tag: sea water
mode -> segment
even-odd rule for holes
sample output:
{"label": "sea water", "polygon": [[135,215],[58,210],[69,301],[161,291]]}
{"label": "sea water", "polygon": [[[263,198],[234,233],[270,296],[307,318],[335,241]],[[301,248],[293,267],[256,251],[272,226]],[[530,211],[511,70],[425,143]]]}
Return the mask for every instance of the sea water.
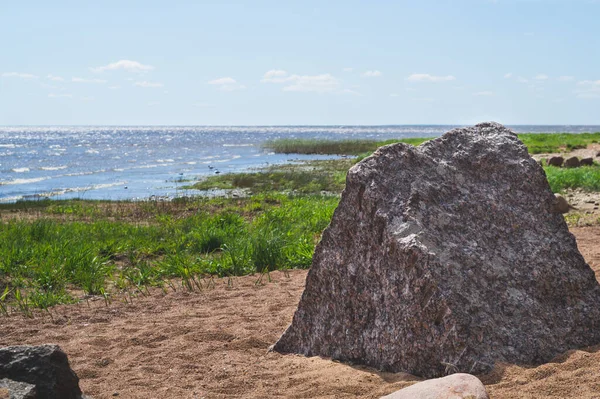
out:
{"label": "sea water", "polygon": [[[12,202],[23,199],[50,198],[119,199],[141,199],[157,196],[170,198],[181,195],[193,195],[194,191],[184,191],[180,188],[191,180],[218,173],[238,172],[252,170],[271,165],[314,159],[327,159],[333,156],[276,154],[262,147],[266,141],[284,138],[297,139],[329,139],[333,140],[356,139],[384,140],[398,138],[439,136],[454,126],[280,126],[250,127],[182,127],[176,126],[128,127],[0,127],[0,202]],[[600,131],[600,126],[512,126],[516,132],[570,132],[575,133]]]}

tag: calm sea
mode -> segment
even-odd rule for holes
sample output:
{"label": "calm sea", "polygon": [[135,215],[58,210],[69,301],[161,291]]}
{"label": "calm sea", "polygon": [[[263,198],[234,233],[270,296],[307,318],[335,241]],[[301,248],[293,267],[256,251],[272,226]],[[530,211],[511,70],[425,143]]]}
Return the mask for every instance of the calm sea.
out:
{"label": "calm sea", "polygon": [[[270,165],[308,159],[328,158],[323,156],[289,155],[275,154],[262,149],[264,141],[282,138],[357,139],[381,139],[438,136],[456,126],[288,126],[266,127],[184,127],[173,126],[155,127],[0,127],[0,202],[11,202],[23,199],[50,198],[119,199],[144,199],[152,196],[173,197],[183,194],[180,188],[185,181],[216,173],[239,172]],[[511,126],[517,132],[570,132],[575,133],[600,131],[600,126]]]}

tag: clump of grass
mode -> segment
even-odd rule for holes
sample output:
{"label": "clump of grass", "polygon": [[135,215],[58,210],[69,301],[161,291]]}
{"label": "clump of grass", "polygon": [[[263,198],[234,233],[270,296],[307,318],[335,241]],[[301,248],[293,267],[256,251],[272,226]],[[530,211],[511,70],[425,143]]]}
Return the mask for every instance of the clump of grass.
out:
{"label": "clump of grass", "polygon": [[[77,209],[98,207],[97,220],[89,220],[87,211],[69,215],[67,219],[56,219],[55,208],[65,204],[53,202],[48,204],[53,209],[35,208],[41,215],[39,220],[0,220],[0,287],[8,293],[0,302],[8,312],[9,305],[29,316],[32,308],[47,309],[57,303],[73,302],[72,290],[82,290],[88,295],[102,296],[107,307],[114,293],[123,295],[131,302],[137,294],[148,295],[148,286],[165,286],[173,278],[181,279],[184,290],[197,290],[215,284],[210,278],[203,284],[203,276],[215,275],[231,277],[260,271],[309,266],[313,248],[321,232],[328,223],[339,199],[334,196],[312,195],[297,196],[270,193],[239,199],[188,200],[184,207],[145,213],[140,210],[138,220],[114,220],[114,216],[102,212],[103,204],[83,202]],[[130,209],[133,214],[139,211]]]}
{"label": "clump of grass", "polygon": [[600,166],[595,165],[593,166],[586,166],[578,168],[560,168],[552,166],[548,166],[544,167],[548,181],[553,192],[561,192],[567,189],[573,189],[580,188],[587,191],[595,192],[600,191]]}
{"label": "clump of grass", "polygon": [[586,148],[589,144],[600,142],[600,133],[583,133],[579,134],[561,133],[550,133],[546,134],[538,133],[533,133],[519,134],[518,137],[528,148],[529,153],[534,154],[547,153],[551,153],[569,151],[580,148]]}
{"label": "clump of grass", "polygon": [[395,139],[383,141],[367,140],[330,140],[308,139],[281,139],[266,142],[263,147],[276,153],[315,154],[352,155],[358,155],[367,152],[372,152],[381,146],[398,142],[402,142],[414,145],[418,145],[430,139],[428,138],[406,138],[402,139]]}
{"label": "clump of grass", "polygon": [[312,161],[295,164],[270,167],[253,173],[235,173],[211,176],[195,184],[189,188],[201,190],[218,189],[248,189],[255,193],[282,192],[292,192],[304,194],[314,194],[324,192],[340,193],[345,186],[345,179],[347,171],[356,162],[351,159],[340,159],[342,160]]}

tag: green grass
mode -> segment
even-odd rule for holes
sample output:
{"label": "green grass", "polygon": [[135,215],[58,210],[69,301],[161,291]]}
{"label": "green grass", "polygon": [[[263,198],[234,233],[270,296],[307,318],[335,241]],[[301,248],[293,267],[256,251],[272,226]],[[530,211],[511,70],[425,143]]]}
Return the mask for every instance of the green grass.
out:
{"label": "green grass", "polygon": [[569,189],[573,189],[580,188],[587,191],[596,192],[600,191],[600,166],[598,165],[575,168],[559,168],[551,166],[544,167],[548,181],[553,192],[557,193]]}
{"label": "green grass", "polygon": [[589,144],[600,142],[600,133],[591,133],[571,134],[567,133],[547,134],[528,133],[526,134],[518,134],[519,137],[528,148],[530,154],[534,154],[570,151],[579,148],[586,148]]}
{"label": "green grass", "polygon": [[213,189],[248,189],[253,193],[286,192],[292,192],[304,194],[317,194],[324,191],[338,193],[342,191],[345,185],[346,172],[357,161],[353,159],[341,159],[339,160],[315,161],[269,167],[253,173],[243,173],[227,174],[211,176],[193,185],[186,187],[188,189],[206,190]]}
{"label": "green grass", "polygon": [[429,140],[429,138],[407,138],[403,139],[395,139],[384,141],[362,140],[330,140],[308,139],[283,139],[266,142],[263,146],[264,148],[278,153],[313,154],[359,155],[368,152],[372,152],[381,146],[400,142],[417,145]]}
{"label": "green grass", "polygon": [[[105,204],[83,201],[52,202],[45,208],[35,208],[43,214],[35,221],[8,220],[0,222],[0,294],[8,288],[8,293],[2,301],[25,313],[26,306],[45,309],[55,304],[75,301],[77,289],[91,295],[105,295],[121,291],[144,293],[148,286],[165,286],[170,278],[181,278],[183,286],[189,289],[201,286],[200,279],[206,275],[233,276],[279,269],[306,268],[310,266],[313,250],[322,230],[327,226],[339,199],[331,196],[288,196],[271,194],[236,200],[223,199],[188,201],[180,214],[171,209],[167,212],[157,212],[149,218],[133,222],[128,218],[107,220]],[[96,221],[64,221],[56,209],[75,209],[84,218],[91,212],[98,216]],[[144,203],[127,205],[131,208],[148,206]]]}
{"label": "green grass", "polygon": [[[383,141],[361,140],[329,140],[307,139],[283,139],[271,141],[264,144],[264,148],[268,149],[277,153],[320,154],[359,155],[376,150],[379,146],[400,142],[417,145],[429,140],[431,138],[406,138]],[[579,148],[585,148],[588,144],[600,142],[600,133],[583,133],[579,134],[559,133],[527,133],[517,135],[528,148],[531,154],[547,153],[568,151]]]}

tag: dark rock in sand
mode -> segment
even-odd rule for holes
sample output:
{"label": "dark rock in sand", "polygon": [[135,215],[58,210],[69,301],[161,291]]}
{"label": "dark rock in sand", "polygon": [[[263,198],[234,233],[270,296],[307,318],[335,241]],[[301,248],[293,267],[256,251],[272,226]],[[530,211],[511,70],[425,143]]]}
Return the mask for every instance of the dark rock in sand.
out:
{"label": "dark rock in sand", "polygon": [[567,159],[566,159],[564,163],[564,166],[568,168],[576,168],[580,166],[580,163],[579,158],[575,157],[571,157]]}
{"label": "dark rock in sand", "polygon": [[580,166],[592,166],[594,163],[594,161],[592,157],[587,157],[589,158],[582,158],[580,161]]}
{"label": "dark rock in sand", "polygon": [[476,377],[469,374],[457,373],[442,378],[432,379],[420,382],[381,398],[379,399],[462,399],[490,399],[482,382]]}
{"label": "dark rock in sand", "polygon": [[40,346],[13,346],[0,348],[0,378],[6,378],[14,381],[23,382],[34,385],[37,391],[37,399],[79,399],[83,397],[78,384],[79,378],[70,368],[67,356],[57,345],[42,345]]}
{"label": "dark rock in sand", "polygon": [[547,162],[548,165],[551,166],[561,167],[563,165],[564,159],[563,157],[557,156],[553,156],[555,157],[550,157]]}
{"label": "dark rock in sand", "polygon": [[39,397],[37,394],[35,386],[31,384],[20,382],[15,381],[4,378],[5,379],[0,379],[0,399],[38,399]]}
{"label": "dark rock in sand", "polygon": [[452,130],[441,137],[416,147],[405,144],[395,144],[383,147],[350,169],[340,203],[315,252],[303,295],[291,324],[273,348],[280,352],[322,356],[394,372],[403,371],[426,377],[442,376],[450,371],[476,373],[489,371],[496,362],[540,364],[567,350],[600,343],[600,287],[591,268],[585,262],[561,214],[554,210],[555,199],[542,170],[513,132],[499,124],[485,123],[473,127]]}

